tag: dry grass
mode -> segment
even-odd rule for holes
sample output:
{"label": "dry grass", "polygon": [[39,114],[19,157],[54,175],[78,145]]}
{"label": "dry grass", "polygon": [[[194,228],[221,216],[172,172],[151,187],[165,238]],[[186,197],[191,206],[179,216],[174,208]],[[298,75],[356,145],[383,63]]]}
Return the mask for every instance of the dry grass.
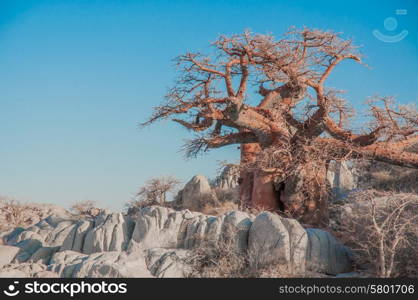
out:
{"label": "dry grass", "polygon": [[221,241],[222,242],[202,241],[199,246],[191,251],[186,260],[186,263],[191,266],[191,271],[188,277],[212,278],[217,277],[235,278],[246,277],[245,272],[248,262],[245,256],[237,254],[231,242]]}
{"label": "dry grass", "polygon": [[199,278],[280,278],[305,277],[305,274],[292,274],[286,265],[276,263],[265,265],[258,265],[252,261],[251,255],[244,253],[238,253],[232,249],[226,242],[220,242],[214,245],[210,243],[204,243],[199,247],[191,251],[186,262],[191,266],[191,271],[188,275],[188,277]]}
{"label": "dry grass", "polygon": [[239,209],[239,205],[234,202],[230,201],[225,201],[227,202],[221,202],[219,206],[215,206],[206,205],[202,208],[200,212],[204,213],[202,214],[213,215],[218,216],[230,211],[237,210]]}
{"label": "dry grass", "polygon": [[184,262],[190,266],[190,272],[187,277],[200,278],[277,278],[304,277],[306,274],[296,274],[290,271],[288,265],[277,263],[271,263],[267,264],[262,262],[271,261],[270,257],[263,257],[263,253],[252,253],[251,250],[245,251],[238,249],[234,236],[234,230],[229,230],[226,236],[216,241],[212,241],[208,240],[202,241],[198,247],[190,251]]}
{"label": "dry grass", "polygon": [[234,188],[226,189],[222,189],[217,187],[213,188],[213,189],[217,198],[219,202],[223,203],[224,202],[228,202],[239,203],[239,191],[238,187]]}

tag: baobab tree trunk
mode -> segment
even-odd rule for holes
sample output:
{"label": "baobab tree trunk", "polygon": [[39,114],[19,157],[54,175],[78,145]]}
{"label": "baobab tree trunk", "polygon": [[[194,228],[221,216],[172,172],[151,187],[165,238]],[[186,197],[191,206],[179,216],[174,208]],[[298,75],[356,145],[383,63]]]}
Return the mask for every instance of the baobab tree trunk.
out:
{"label": "baobab tree trunk", "polygon": [[273,211],[277,212],[283,210],[283,205],[281,205],[280,195],[280,191],[276,191],[274,184],[274,174],[260,170],[255,170],[253,179],[252,200],[252,205],[257,208],[265,210]]}
{"label": "baobab tree trunk", "polygon": [[[277,211],[280,209],[279,200],[280,202],[279,196],[274,187],[274,178],[273,174],[259,170],[242,170],[240,176],[240,194],[241,206],[249,208],[254,208],[272,211]],[[241,164],[251,163],[255,162],[257,154],[262,150],[258,143],[241,144]]]}
{"label": "baobab tree trunk", "polygon": [[[264,170],[242,170],[240,176],[240,198],[242,207],[253,208],[277,212],[285,212],[306,224],[325,225],[328,221],[328,216],[326,176],[326,163],[321,163],[317,161],[313,162],[308,161],[307,163],[301,164],[293,174],[289,174],[283,182],[275,182],[275,174]],[[255,161],[257,153],[262,150],[258,144],[241,144],[241,163],[250,163]]]}
{"label": "baobab tree trunk", "polygon": [[[240,177],[239,181],[240,187],[240,198],[241,206],[247,208],[252,206],[253,198],[252,194],[254,183],[254,171],[244,169],[240,171]],[[256,155],[262,150],[258,143],[249,143],[247,144],[241,144],[240,148],[241,152],[241,165],[249,163],[254,163],[256,159]]]}

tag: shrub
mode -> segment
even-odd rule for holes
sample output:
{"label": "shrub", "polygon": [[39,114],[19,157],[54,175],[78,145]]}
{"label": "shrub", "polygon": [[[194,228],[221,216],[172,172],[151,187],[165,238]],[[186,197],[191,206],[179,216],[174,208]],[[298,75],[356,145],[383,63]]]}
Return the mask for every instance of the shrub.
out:
{"label": "shrub", "polygon": [[81,216],[86,216],[93,217],[97,216],[100,211],[100,209],[96,208],[95,202],[90,200],[84,200],[86,201],[81,201],[75,202],[72,206],[71,204],[70,210],[75,214]]}
{"label": "shrub", "polygon": [[9,228],[23,226],[27,225],[25,213],[27,209],[27,205],[24,204],[12,197],[0,196],[0,215],[4,218],[3,222],[5,223],[0,225],[2,227],[1,230],[5,230]]}
{"label": "shrub", "polygon": [[408,194],[380,193],[384,197],[376,197],[376,192],[370,191],[357,194],[354,205],[350,205],[345,214],[343,214],[336,233],[340,239],[353,249],[356,255],[357,266],[366,267],[372,272],[374,276],[383,277],[396,277],[401,276],[418,277],[418,196],[413,194]]}
{"label": "shrub", "polygon": [[237,249],[236,241],[234,238],[235,235],[233,230],[229,230],[223,238],[215,241],[209,240],[201,241],[200,245],[189,252],[184,262],[190,266],[190,272],[187,277],[212,278],[255,278],[266,277],[275,278],[300,277],[306,274],[294,274],[285,266],[279,263],[271,263],[267,265],[259,262],[263,260],[268,261],[261,253],[252,253],[248,251],[244,252]]}

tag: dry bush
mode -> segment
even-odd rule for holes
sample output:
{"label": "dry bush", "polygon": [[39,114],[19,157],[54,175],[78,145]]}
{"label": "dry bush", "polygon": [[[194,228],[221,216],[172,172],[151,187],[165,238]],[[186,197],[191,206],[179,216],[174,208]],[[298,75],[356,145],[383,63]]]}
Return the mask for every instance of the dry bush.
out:
{"label": "dry bush", "polygon": [[210,215],[221,215],[229,211],[238,210],[239,208],[239,192],[238,188],[224,189],[218,187],[214,187],[213,190],[216,196],[217,202],[211,201],[206,201],[204,206],[200,210],[202,213]]}
{"label": "dry bush", "polygon": [[0,230],[5,230],[12,227],[26,226],[25,212],[27,209],[27,205],[23,204],[18,200],[12,197],[0,196],[0,217],[4,217],[4,224],[0,224]]}
{"label": "dry bush", "polygon": [[211,278],[218,277],[234,278],[247,277],[246,274],[248,266],[248,261],[246,256],[241,254],[237,254],[234,246],[231,241],[220,241],[216,242],[208,241],[202,241],[200,246],[192,250],[186,259],[186,263],[191,266],[191,271],[189,277]]}
{"label": "dry bush", "polygon": [[[383,277],[397,277],[401,276],[414,277],[418,277],[418,196],[411,194],[395,194],[386,192],[384,197],[376,198],[376,192],[369,191],[361,194],[357,194],[356,205],[351,206],[349,212],[344,219],[340,221],[338,236],[344,243],[352,248],[356,255],[357,265],[363,268],[367,267],[369,272],[373,272],[374,276]],[[382,195],[382,191],[377,193]]]}
{"label": "dry bush", "polygon": [[81,216],[86,216],[93,217],[97,216],[100,211],[100,209],[96,208],[96,202],[94,201],[89,200],[85,200],[83,201],[78,201],[71,205],[70,210],[75,214]]}
{"label": "dry bush", "polygon": [[272,263],[266,264],[262,261],[272,261],[264,255],[270,255],[267,251],[260,253],[253,253],[249,250],[245,252],[238,249],[235,237],[234,230],[228,230],[225,236],[217,241],[209,240],[202,241],[198,247],[190,251],[184,262],[190,266],[190,272],[187,277],[210,278],[277,278],[300,277],[304,274],[295,274],[291,272],[287,266],[277,263]]}
{"label": "dry bush", "polygon": [[206,205],[202,208],[200,212],[204,213],[202,214],[213,215],[218,216],[230,211],[237,210],[239,209],[239,207],[237,203],[230,201],[224,201],[226,202],[221,202],[218,206]]}
{"label": "dry bush", "polygon": [[257,264],[252,261],[249,254],[236,252],[235,248],[231,247],[232,243],[222,241],[214,244],[212,243],[202,243],[199,247],[192,250],[185,262],[191,266],[191,271],[188,277],[209,278],[278,278],[301,277],[301,274],[294,274],[284,265],[276,263],[269,264],[267,265]]}

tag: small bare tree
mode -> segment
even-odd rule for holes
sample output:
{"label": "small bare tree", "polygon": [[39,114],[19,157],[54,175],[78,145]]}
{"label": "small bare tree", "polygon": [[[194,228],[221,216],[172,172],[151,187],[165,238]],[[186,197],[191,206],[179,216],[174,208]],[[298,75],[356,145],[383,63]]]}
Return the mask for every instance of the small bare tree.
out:
{"label": "small bare tree", "polygon": [[25,226],[25,210],[27,210],[27,206],[23,204],[19,201],[14,198],[4,196],[0,196],[0,214],[4,216],[7,223],[5,227],[12,226]]}
{"label": "small bare tree", "polygon": [[[410,194],[404,194],[390,195],[387,197],[376,198],[371,194],[365,194],[366,206],[357,206],[351,214],[351,217],[345,219],[341,228],[345,234],[346,242],[351,245],[358,254],[361,263],[368,263],[376,267],[376,275],[384,278],[398,275],[403,270],[408,269],[408,265],[414,263],[416,269],[418,256],[416,250],[418,243],[418,197]],[[413,270],[416,277],[418,270]],[[411,256],[411,250],[416,253]]]}
{"label": "small bare tree", "polygon": [[172,176],[160,176],[162,177],[157,177],[147,180],[145,184],[142,186],[140,188],[134,199],[127,204],[128,207],[137,207],[160,204],[161,205],[165,205],[167,200],[167,194],[172,193],[176,191],[177,187],[180,183],[180,180]]}

